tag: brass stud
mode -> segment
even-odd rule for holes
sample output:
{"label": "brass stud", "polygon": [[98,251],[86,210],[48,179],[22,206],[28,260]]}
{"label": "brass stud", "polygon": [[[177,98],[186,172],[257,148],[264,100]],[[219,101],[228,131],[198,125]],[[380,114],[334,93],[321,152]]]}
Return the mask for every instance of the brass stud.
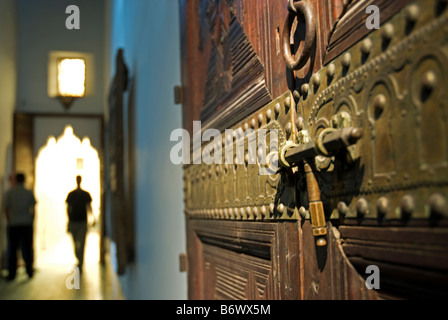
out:
{"label": "brass stud", "polygon": [[369,38],[368,38],[364,40],[361,45],[361,51],[364,55],[368,55],[370,53],[373,46],[372,40]]}
{"label": "brass stud", "polygon": [[368,205],[367,201],[363,198],[362,198],[358,200],[356,204],[356,208],[358,215],[359,216],[363,217],[367,215],[368,213]]}
{"label": "brass stud", "polygon": [[228,219],[229,217],[229,211],[226,207],[224,210],[224,218]]}
{"label": "brass stud", "polygon": [[269,206],[269,212],[270,214],[274,214],[275,208],[275,204],[273,203],[272,202]]}
{"label": "brass stud", "polygon": [[343,67],[347,69],[347,67],[348,69],[351,63],[351,55],[350,53],[346,53],[342,58],[341,63]]}
{"label": "brass stud", "polygon": [[446,216],[448,215],[447,204],[446,200],[443,196],[442,194],[437,193],[431,195],[428,202],[429,202],[429,208],[430,206],[431,213],[440,216]]}
{"label": "brass stud", "polygon": [[293,96],[296,102],[300,100],[300,95],[299,91],[295,90],[293,92]]}
{"label": "brass stud", "polygon": [[260,218],[259,213],[259,211],[257,207],[254,207],[252,210],[254,218],[258,218],[256,219]]}
{"label": "brass stud", "polygon": [[317,74],[314,74],[312,78],[313,78],[312,80],[313,84],[315,87],[319,87],[321,82],[321,79],[320,74],[316,73]]}
{"label": "brass stud", "polygon": [[307,95],[309,90],[309,85],[305,83],[305,84],[302,85],[301,89],[302,95]]}
{"label": "brass stud", "polygon": [[246,210],[247,216],[250,220],[253,216],[252,208],[248,206],[247,208],[246,206]]}
{"label": "brass stud", "polygon": [[286,133],[289,135],[292,133],[292,126],[290,122],[288,122],[285,128]]}
{"label": "brass stud", "polygon": [[339,213],[340,214],[344,216],[347,214],[348,208],[346,204],[345,203],[345,202],[340,201],[337,206],[337,209]]}
{"label": "brass stud", "polygon": [[325,238],[321,237],[319,237],[316,242],[316,245],[319,247],[323,247],[327,245],[327,240],[326,242]]}
{"label": "brass stud", "polygon": [[390,23],[386,23],[381,29],[381,35],[384,41],[390,41],[392,38],[394,34],[394,26]]}
{"label": "brass stud", "polygon": [[274,111],[277,115],[278,113],[279,115],[281,108],[279,103],[276,103],[274,107]]}
{"label": "brass stud", "polygon": [[437,76],[435,72],[431,70],[432,71],[428,71],[422,76],[422,80],[421,80],[423,88],[429,91],[433,90],[436,87],[437,83]]}
{"label": "brass stud", "polygon": [[327,77],[331,79],[334,77],[336,68],[334,64],[332,63],[329,65],[328,66],[326,70]]}
{"label": "brass stud", "polygon": [[260,113],[258,116],[258,121],[260,125],[262,124],[264,119],[263,114]]}
{"label": "brass stud", "polygon": [[374,98],[373,103],[373,105],[376,113],[379,113],[383,111],[386,106],[387,100],[384,94],[379,94]]}
{"label": "brass stud", "polygon": [[281,202],[277,207],[277,211],[281,213],[283,213],[285,209],[285,207]]}
{"label": "brass stud", "polygon": [[377,201],[376,203],[378,214],[385,216],[389,210],[389,200],[385,197],[380,197]]}
{"label": "brass stud", "polygon": [[250,125],[253,130],[256,126],[256,120],[255,119],[251,119],[250,124]]}
{"label": "brass stud", "polygon": [[420,9],[418,5],[414,4],[413,4],[409,6],[406,11],[406,17],[407,21],[411,23],[415,23],[420,15]]}
{"label": "brass stud", "polygon": [[246,123],[244,123],[244,131],[247,131],[249,129],[249,125],[246,121]]}
{"label": "brass stud", "polygon": [[291,106],[291,99],[290,97],[286,97],[286,98],[284,103],[286,108],[290,108]]}
{"label": "brass stud", "polygon": [[302,219],[306,219],[307,214],[307,210],[302,206],[301,206],[298,211],[300,216]]}
{"label": "brass stud", "polygon": [[271,109],[268,109],[266,113],[266,117],[268,122],[272,119],[272,113]]}
{"label": "brass stud", "polygon": [[267,213],[267,211],[266,206],[262,206],[260,210],[261,213],[263,217],[266,217]]}
{"label": "brass stud", "polygon": [[246,219],[246,212],[244,208],[240,208],[240,218],[242,219]]}
{"label": "brass stud", "polygon": [[298,131],[304,130],[303,129],[304,121],[303,117],[299,116],[298,116],[295,121],[295,125],[296,125]]}
{"label": "brass stud", "polygon": [[409,195],[404,195],[406,196],[403,196],[400,202],[400,206],[401,212],[404,216],[401,217],[403,218],[406,216],[410,216],[415,209],[415,202],[413,197]]}

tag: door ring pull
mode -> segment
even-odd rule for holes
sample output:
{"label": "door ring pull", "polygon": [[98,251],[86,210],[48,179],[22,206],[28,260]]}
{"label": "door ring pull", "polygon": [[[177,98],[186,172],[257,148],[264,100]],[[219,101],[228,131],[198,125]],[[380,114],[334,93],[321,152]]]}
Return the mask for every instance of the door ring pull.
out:
{"label": "door ring pull", "polygon": [[316,142],[316,152],[320,155],[326,157],[330,157],[331,155],[325,147],[323,141],[323,140],[326,135],[337,131],[337,129],[333,128],[325,128],[318,136]]}
{"label": "door ring pull", "polygon": [[291,164],[286,160],[285,155],[287,150],[299,146],[291,141],[287,141],[286,143],[281,149],[279,153],[279,157],[280,163],[283,167],[287,168],[291,168]]}
{"label": "door ring pull", "polygon": [[[293,0],[289,0],[288,13],[285,23],[282,36],[283,40],[283,52],[284,58],[289,69],[295,70],[299,70],[305,65],[309,58],[312,50],[316,35],[316,26],[315,19],[312,8],[307,2],[303,1],[293,2]],[[306,30],[303,49],[300,55],[296,60],[292,57],[290,40],[291,36],[291,28],[293,22],[297,15],[301,15],[305,18]]]}

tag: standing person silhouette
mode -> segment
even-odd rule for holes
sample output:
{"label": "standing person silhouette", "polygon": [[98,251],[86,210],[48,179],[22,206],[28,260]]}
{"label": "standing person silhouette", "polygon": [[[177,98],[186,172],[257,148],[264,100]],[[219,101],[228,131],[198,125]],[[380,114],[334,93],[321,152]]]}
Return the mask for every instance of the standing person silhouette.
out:
{"label": "standing person silhouette", "polygon": [[28,190],[24,187],[25,175],[19,172],[14,179],[10,180],[12,187],[7,192],[5,196],[5,210],[7,223],[8,245],[8,272],[9,270],[8,280],[11,281],[15,279],[17,268],[17,251],[21,245],[22,256],[26,265],[26,271],[29,277],[33,277],[34,250],[33,245],[33,227],[34,221],[36,200],[32,191]]}
{"label": "standing person silhouette", "polygon": [[69,220],[68,225],[68,230],[72,235],[74,243],[75,255],[78,261],[78,267],[80,272],[82,272],[84,257],[85,246],[88,223],[88,212],[92,213],[92,209],[91,205],[92,199],[89,193],[81,189],[82,176],[77,176],[76,178],[77,188],[69,193],[66,200],[67,206],[67,211]]}

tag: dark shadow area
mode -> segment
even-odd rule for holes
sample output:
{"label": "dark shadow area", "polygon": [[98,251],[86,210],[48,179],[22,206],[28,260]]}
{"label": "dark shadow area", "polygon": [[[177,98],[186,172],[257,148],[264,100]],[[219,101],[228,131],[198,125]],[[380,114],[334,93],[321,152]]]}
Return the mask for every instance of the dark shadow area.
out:
{"label": "dark shadow area", "polygon": [[367,61],[370,55],[370,53],[362,53],[361,58],[362,65],[363,63],[364,65]]}
{"label": "dark shadow area", "polygon": [[391,39],[384,38],[382,41],[382,51],[388,50],[387,49],[389,46],[391,42]]}
{"label": "dark shadow area", "polygon": [[318,246],[315,244],[316,255],[317,259],[317,264],[319,271],[323,271],[326,265],[328,253],[327,254],[328,249],[327,251],[329,241],[328,236],[326,236],[323,238],[327,241],[327,245],[323,246]]}
{"label": "dark shadow area", "polygon": [[350,66],[343,66],[342,69],[342,77],[343,77],[347,76]]}
{"label": "dark shadow area", "polygon": [[415,21],[409,20],[406,21],[405,31],[406,35],[409,35],[413,30],[416,24]]}
{"label": "dark shadow area", "polygon": [[436,10],[436,15],[439,16],[445,11],[448,5],[448,2],[445,0],[437,0],[435,7],[436,5],[435,12]]}
{"label": "dark shadow area", "polygon": [[431,89],[424,86],[423,86],[420,93],[420,98],[423,103],[425,102],[431,97],[432,91]]}

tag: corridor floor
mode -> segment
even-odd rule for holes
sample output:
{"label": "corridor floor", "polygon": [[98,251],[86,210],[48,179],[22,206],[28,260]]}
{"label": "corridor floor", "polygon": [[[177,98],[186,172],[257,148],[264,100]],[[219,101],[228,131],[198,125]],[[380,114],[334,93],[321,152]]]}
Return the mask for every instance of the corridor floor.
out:
{"label": "corridor floor", "polygon": [[110,263],[106,263],[102,266],[99,262],[99,237],[97,232],[90,231],[87,238],[84,270],[82,274],[79,278],[79,289],[76,288],[74,279],[75,275],[73,270],[76,260],[73,253],[73,248],[72,239],[67,235],[58,245],[37,254],[35,266],[35,273],[33,278],[29,279],[25,271],[24,267],[19,267],[16,279],[8,283],[3,275],[0,280],[0,300],[120,300],[124,299],[122,295],[119,281]]}

